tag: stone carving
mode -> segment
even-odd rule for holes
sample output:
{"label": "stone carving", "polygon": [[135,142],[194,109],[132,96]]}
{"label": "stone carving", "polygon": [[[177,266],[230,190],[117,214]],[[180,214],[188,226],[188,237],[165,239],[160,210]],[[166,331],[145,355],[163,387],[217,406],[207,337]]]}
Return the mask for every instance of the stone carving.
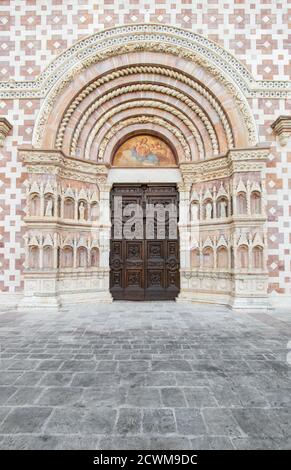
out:
{"label": "stone carving", "polygon": [[211,202],[207,202],[209,203],[206,203],[206,208],[205,206],[206,214],[206,219],[211,219],[212,217],[212,206]]}
{"label": "stone carving", "polygon": [[[137,84],[121,87],[106,94],[94,102],[82,116],[72,137],[70,152],[71,155],[75,155],[79,137],[82,129],[94,111],[100,108],[104,103],[113,99],[126,93],[139,92],[145,92],[145,91],[161,93],[162,95],[171,96],[186,104],[189,108],[197,114],[206,128],[212,143],[213,155],[218,155],[219,149],[216,133],[212,124],[202,109],[192,100],[181,92],[165,86],[140,83],[142,84]],[[61,136],[56,142],[56,148],[61,149],[62,141]],[[86,154],[88,159],[88,147],[92,141],[90,140],[87,147]],[[62,132],[64,133],[65,129],[63,125]],[[159,106],[156,102],[156,107],[160,107]],[[233,145],[231,140],[230,147]],[[174,115],[178,115],[176,111]]]}
{"label": "stone carving", "polygon": [[82,160],[74,158],[65,157],[63,153],[59,151],[42,152],[35,150],[25,150],[23,149],[18,152],[21,158],[26,167],[27,173],[46,174],[57,175],[61,178],[72,179],[76,181],[90,182],[96,185],[96,181],[101,180],[106,181],[108,170],[106,166],[102,164],[98,164],[95,162]]}
{"label": "stone carving", "polygon": [[180,162],[180,169],[185,182],[187,178],[192,183],[201,182],[230,177],[234,172],[238,173],[243,172],[259,172],[263,170],[269,154],[269,148],[250,148],[250,149],[243,151],[234,149],[229,151],[225,156],[207,161],[185,162]]}
{"label": "stone carving", "polygon": [[263,239],[263,235],[258,232],[254,233],[246,232],[238,233],[234,237],[218,236],[208,236],[205,240],[202,233],[197,245],[191,252],[191,264],[192,268],[223,269],[228,270],[230,266],[230,251],[235,252],[234,265],[232,266],[236,271],[253,269],[258,270],[265,270],[265,252],[264,254],[265,245]]}
{"label": "stone carving", "polygon": [[47,217],[51,217],[53,214],[53,202],[52,198],[48,198],[47,201],[45,212],[45,216]]}
{"label": "stone carving", "polygon": [[[120,54],[143,50],[158,51],[181,56],[186,59],[197,63],[203,67],[217,79],[226,86],[226,87],[233,96],[240,110],[249,133],[249,145],[257,143],[257,137],[255,124],[246,99],[237,85],[233,85],[233,68],[226,64],[221,70],[221,63],[218,67],[205,58],[209,56],[209,50],[205,51],[205,56],[202,58],[200,54],[189,52],[189,42],[187,42],[187,49],[182,48],[179,40],[179,46],[175,45],[170,46],[165,44],[163,40],[159,42],[145,42],[143,38],[143,44],[129,44],[114,48],[113,43],[111,49],[107,48],[106,52],[96,54],[80,64],[80,62],[75,65],[75,69],[72,67],[64,78],[59,77],[58,86],[55,86],[53,90],[47,97],[41,115],[39,115],[35,128],[33,139],[34,145],[40,145],[42,134],[46,120],[53,106],[55,100],[57,96],[61,91],[80,71],[94,63],[107,57]],[[230,74],[231,80],[228,79],[226,72],[231,69]],[[173,39],[169,35],[169,40]],[[231,62],[234,62],[232,57]]]}
{"label": "stone carving", "polygon": [[[119,106],[115,107],[99,119],[90,132],[90,133],[86,142],[85,152],[84,155],[85,159],[89,159],[91,147],[95,137],[104,124],[106,124],[111,117],[119,112],[133,108],[138,107],[136,108],[151,107],[167,111],[176,116],[188,127],[195,140],[198,149],[199,155],[199,159],[205,159],[205,154],[203,142],[199,133],[193,123],[183,113],[171,106],[167,104],[158,102],[159,101],[144,100],[146,101],[136,101],[128,102]],[[62,146],[62,139],[60,144]]]}
{"label": "stone carving", "polygon": [[191,220],[194,221],[198,220],[199,206],[197,203],[192,203],[191,206]]}
{"label": "stone carving", "polygon": [[291,136],[291,115],[287,116],[281,115],[283,116],[279,116],[271,126],[274,132],[278,137],[279,142],[281,146],[285,146],[290,138]]}
{"label": "stone carving", "polygon": [[172,78],[188,85],[204,97],[213,107],[219,116],[224,127],[229,148],[233,148],[233,139],[232,132],[225,114],[222,108],[216,99],[200,84],[191,79],[182,73],[162,66],[157,67],[150,65],[152,66],[133,66],[117,70],[104,76],[99,78],[82,90],[70,105],[64,115],[57,135],[56,142],[57,148],[61,148],[64,134],[68,123],[73,113],[81,103],[83,99],[102,84],[114,79],[132,74],[144,74],[149,73],[166,76]]}
{"label": "stone carving", "polygon": [[4,117],[0,117],[0,146],[1,148],[4,144],[4,141],[9,132],[12,128],[12,126],[9,121],[5,118]]}
{"label": "stone carving", "polygon": [[53,269],[72,268],[76,269],[84,267],[97,267],[99,260],[99,253],[98,240],[92,238],[90,232],[85,236],[64,234],[61,232],[56,232],[45,236],[40,232],[35,233],[30,232],[25,236],[26,256],[26,265],[28,269],[40,270],[43,269]]}
{"label": "stone carving", "polygon": [[85,206],[83,202],[81,202],[79,206],[79,217],[80,221],[84,221],[85,219]]}
{"label": "stone carving", "polygon": [[227,210],[226,212],[227,204],[226,202],[223,198],[220,202],[220,217],[223,218],[227,217]]}
{"label": "stone carving", "polygon": [[177,138],[181,145],[183,149],[184,155],[185,160],[191,160],[191,151],[189,146],[182,134],[176,127],[163,120],[164,119],[148,116],[138,116],[138,117],[126,119],[120,122],[116,125],[111,127],[103,139],[99,147],[98,156],[98,162],[104,162],[104,155],[106,147],[111,139],[119,130],[132,124],[143,124],[145,123],[156,124],[166,128]]}

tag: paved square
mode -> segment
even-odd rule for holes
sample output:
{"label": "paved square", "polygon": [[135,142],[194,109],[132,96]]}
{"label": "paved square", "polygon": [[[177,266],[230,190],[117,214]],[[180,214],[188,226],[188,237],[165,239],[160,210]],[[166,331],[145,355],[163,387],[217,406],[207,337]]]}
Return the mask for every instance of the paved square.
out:
{"label": "paved square", "polygon": [[0,368],[0,449],[7,449],[274,449],[291,449],[291,365],[287,363],[288,343],[291,339],[291,314],[277,312],[253,313],[236,313],[222,307],[166,302],[151,302],[145,303],[115,302],[109,305],[85,305],[64,309],[58,313],[42,311],[27,313],[4,311],[0,314],[1,359]]}

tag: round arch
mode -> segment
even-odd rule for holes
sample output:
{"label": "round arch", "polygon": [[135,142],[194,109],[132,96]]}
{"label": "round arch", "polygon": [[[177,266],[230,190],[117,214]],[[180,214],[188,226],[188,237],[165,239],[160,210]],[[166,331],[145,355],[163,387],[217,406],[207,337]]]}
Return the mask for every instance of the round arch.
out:
{"label": "round arch", "polygon": [[[50,66],[50,72],[56,71],[36,121],[33,136],[33,147],[63,150],[66,155],[74,155],[74,150],[80,138],[86,143],[91,129],[98,124],[99,117],[98,112],[106,106],[106,102],[118,97],[119,104],[125,106],[129,100],[149,100],[154,93],[159,96],[160,103],[178,107],[181,113],[187,116],[191,113],[192,129],[196,128],[203,141],[210,142],[213,150],[205,158],[223,154],[230,148],[241,148],[255,145],[257,141],[257,133],[253,116],[244,93],[246,77],[246,69],[220,46],[197,35],[175,28],[158,25],[139,25],[126,36],[126,27],[114,28],[80,41],[58,57]],[[164,42],[159,42],[160,34],[164,34]],[[180,118],[173,114],[173,121],[177,122]],[[71,145],[66,145],[70,133]],[[81,148],[82,159],[86,148]],[[129,87],[124,87],[125,77]],[[120,88],[123,82],[123,94]],[[221,58],[218,64],[217,55]],[[59,75],[61,68],[64,72]],[[197,159],[201,159],[201,152]]]}

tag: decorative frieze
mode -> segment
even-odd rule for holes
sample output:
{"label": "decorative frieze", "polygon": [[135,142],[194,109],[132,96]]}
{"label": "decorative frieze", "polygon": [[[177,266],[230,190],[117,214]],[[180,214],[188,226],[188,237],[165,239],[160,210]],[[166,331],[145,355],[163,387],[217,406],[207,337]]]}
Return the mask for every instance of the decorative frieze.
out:
{"label": "decorative frieze", "polygon": [[232,149],[224,156],[214,158],[203,161],[187,162],[181,162],[180,167],[184,181],[190,181],[194,183],[229,177],[236,172],[259,172],[263,170],[269,154],[269,147],[254,147],[247,149]]}
{"label": "decorative frieze", "polygon": [[98,164],[92,161],[87,161],[77,158],[73,158],[65,156],[62,151],[46,151],[31,149],[23,149],[19,149],[19,154],[25,166],[27,172],[31,174],[37,173],[57,175],[61,178],[66,178],[81,181],[95,183],[99,177],[103,177],[107,178],[108,169],[105,164]]}

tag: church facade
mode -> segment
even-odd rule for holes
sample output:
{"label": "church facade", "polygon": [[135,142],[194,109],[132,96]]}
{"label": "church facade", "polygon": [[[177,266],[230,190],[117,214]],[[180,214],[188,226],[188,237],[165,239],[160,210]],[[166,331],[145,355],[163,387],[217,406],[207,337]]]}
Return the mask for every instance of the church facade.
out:
{"label": "church facade", "polygon": [[[287,26],[291,16],[286,2],[230,2],[150,2],[37,2],[33,0],[12,12],[6,2],[1,5],[0,127],[1,181],[0,297],[2,304],[16,305],[20,308],[53,308],[70,303],[89,302],[110,302],[115,299],[136,300],[167,299],[217,303],[240,309],[288,306],[291,299],[291,128],[290,31]],[[177,220],[177,237],[169,235],[169,219],[163,236],[148,237],[149,224],[143,213],[140,217],[140,236],[126,236],[125,226],[134,206],[142,210],[149,204],[173,204]],[[117,197],[123,213],[117,217]]]}

